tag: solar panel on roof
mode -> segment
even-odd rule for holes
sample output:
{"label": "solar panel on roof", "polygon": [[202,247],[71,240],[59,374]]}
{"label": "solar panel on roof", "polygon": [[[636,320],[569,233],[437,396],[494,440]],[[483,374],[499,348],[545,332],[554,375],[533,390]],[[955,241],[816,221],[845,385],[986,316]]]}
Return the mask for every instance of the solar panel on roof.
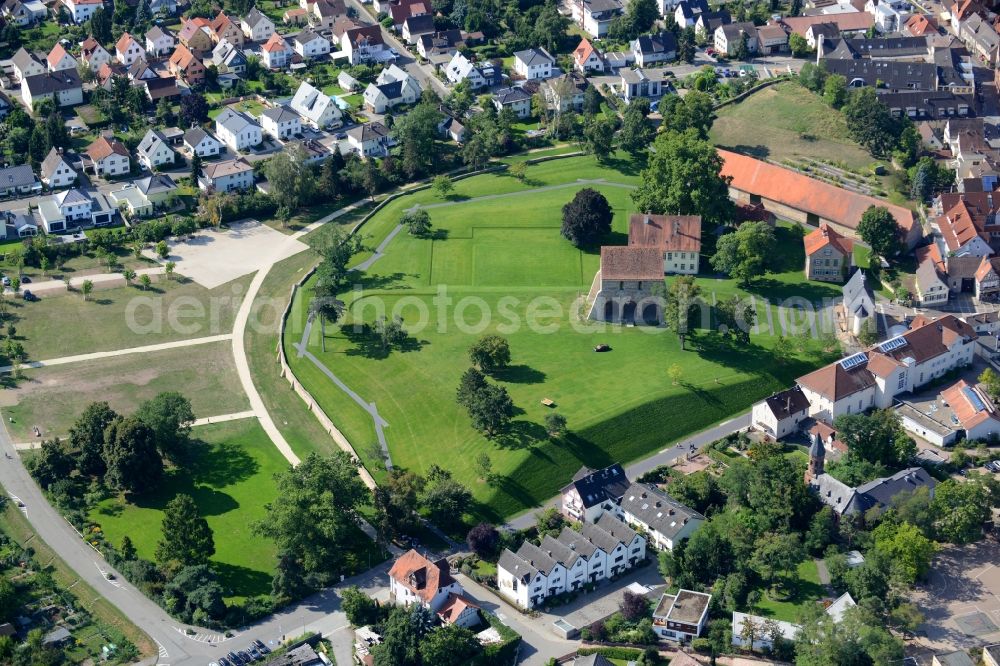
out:
{"label": "solar panel on roof", "polygon": [[976,410],[978,412],[986,409],[985,405],[978,394],[970,387],[963,387],[963,392],[964,394]]}
{"label": "solar panel on roof", "polygon": [[861,365],[867,361],[867,356],[863,353],[859,353],[845,358],[839,362],[844,370],[850,370]]}
{"label": "solar panel on roof", "polygon": [[883,352],[889,352],[907,345],[907,340],[902,336],[898,336],[880,344],[879,349]]}

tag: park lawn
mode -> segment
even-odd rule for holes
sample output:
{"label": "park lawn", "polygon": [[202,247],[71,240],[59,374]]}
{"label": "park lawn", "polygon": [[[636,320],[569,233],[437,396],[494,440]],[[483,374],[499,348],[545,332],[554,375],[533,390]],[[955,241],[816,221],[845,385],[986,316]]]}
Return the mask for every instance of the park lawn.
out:
{"label": "park lawn", "polygon": [[[33,281],[59,280],[65,278],[77,278],[89,275],[103,274],[108,272],[106,262],[92,253],[85,253],[68,259],[61,268],[50,266],[44,275],[40,267],[24,265],[19,274],[28,276]],[[115,269],[117,273],[126,268],[137,270],[151,268],[157,265],[154,261],[144,256],[137,258],[127,248],[118,248],[115,252],[119,267]],[[23,241],[15,240],[10,244],[4,245],[0,250],[3,254],[3,258],[0,262],[0,271],[7,275],[13,275],[17,273],[11,252],[15,245],[21,245]],[[29,283],[26,288],[30,289]]]}
{"label": "park lawn", "polygon": [[229,341],[219,341],[195,346],[24,370],[24,378],[3,393],[0,403],[6,416],[13,420],[8,427],[16,441],[37,441],[32,431],[33,426],[39,427],[44,437],[66,437],[70,427],[84,408],[94,400],[103,400],[122,413],[131,413],[139,403],[165,391],[179,391],[191,401],[196,418],[208,417],[248,410],[250,405],[240,385]]}
{"label": "park lawn", "polygon": [[768,592],[762,590],[761,599],[754,608],[753,612],[761,616],[794,623],[801,621],[801,615],[805,608],[822,600],[826,594],[824,586],[820,583],[816,561],[808,556],[798,567],[789,598],[783,602],[771,599]]}
{"label": "park lawn", "polygon": [[288,465],[255,419],[245,420],[202,426],[193,429],[193,460],[184,468],[172,468],[156,492],[128,502],[116,497],[102,501],[90,516],[112,544],[118,545],[124,535],[129,535],[141,557],[153,560],[157,543],[161,537],[162,512],[168,502],[178,493],[191,494],[213,532],[216,552],[210,561],[219,576],[228,601],[269,593],[277,549],[271,540],[252,536],[249,525],[265,517],[265,505],[278,496],[272,475],[287,469]]}
{"label": "park lawn", "polygon": [[[401,231],[359,283],[364,290],[343,295],[350,308],[341,327],[328,326],[325,353],[321,350],[319,325],[312,328],[307,348],[365,401],[374,402],[388,425],[385,431],[394,465],[423,473],[434,463],[445,466],[471,489],[476,500],[468,518],[498,520],[548,500],[581,465],[596,467],[634,460],[739,412],[828,359],[812,341],[776,360],[770,349],[778,339],[767,331],[753,337],[750,347],[738,347],[704,332],[683,352],[674,334],[657,329],[580,324],[574,301],[586,294],[598,265],[597,249],[577,250],[559,235],[561,206],[572,198],[584,164],[594,166],[593,158],[571,158],[528,167],[528,186],[506,175],[484,175],[456,182],[455,205],[433,208],[443,199],[431,190],[415,193],[388,204],[363,229],[374,246],[396,226],[399,214],[418,202],[428,204],[434,238],[417,239]],[[510,435],[490,442],[471,428],[467,414],[455,402],[455,387],[468,365],[467,348],[483,334],[495,332],[506,335],[512,348],[512,367],[495,378],[509,390],[517,411]],[[301,340],[310,285],[295,297],[283,344],[295,373],[357,449],[367,466],[373,463],[374,428],[368,414],[291,346]],[[802,287],[801,239],[790,226],[780,228],[779,272],[761,281],[761,295]],[[380,314],[379,303],[387,314],[401,313],[412,336],[405,345],[386,354],[353,326],[355,319],[370,323]],[[624,244],[631,203],[628,189],[600,182],[592,185],[607,196],[615,214],[613,231],[604,244]],[[537,190],[526,195],[463,202],[459,187],[479,196],[493,188],[502,193],[567,182],[574,187]],[[541,423],[552,410],[567,417],[571,434],[555,441],[548,440]],[[494,488],[478,482],[473,460],[485,450],[500,480]],[[740,292],[732,280],[702,277],[703,289],[718,291],[718,298]],[[635,181],[604,166],[585,170],[588,177],[628,184]],[[441,326],[435,296],[443,285],[452,301]],[[665,370],[675,363],[683,367],[683,381],[672,386]],[[595,355],[591,349],[600,342],[612,345],[612,353]],[[533,328],[526,325],[529,311],[541,306]],[[795,318],[794,308],[779,307],[779,318]],[[500,316],[479,326],[483,309]],[[554,410],[539,404],[544,397],[556,402]]]}
{"label": "park lawn", "polygon": [[842,113],[832,108],[819,96],[791,80],[758,91],[741,102],[719,109],[709,137],[718,146],[777,162],[790,159],[807,158],[833,161],[851,169],[868,169],[876,160],[851,139]]}
{"label": "park lawn", "polygon": [[[252,99],[247,99],[241,102],[235,102],[227,106],[235,111],[250,115],[256,119],[266,108],[262,103]],[[208,112],[209,118],[214,119],[223,112],[226,107],[219,107]]]}
{"label": "park lawn", "polygon": [[210,290],[180,276],[170,280],[160,277],[148,291],[136,286],[94,290],[88,302],[77,292],[54,296],[46,296],[35,302],[29,302],[19,299],[8,299],[9,320],[15,324],[18,336],[32,360],[42,360],[78,354],[138,347],[178,340],[231,333],[236,312],[252,276],[245,276]]}

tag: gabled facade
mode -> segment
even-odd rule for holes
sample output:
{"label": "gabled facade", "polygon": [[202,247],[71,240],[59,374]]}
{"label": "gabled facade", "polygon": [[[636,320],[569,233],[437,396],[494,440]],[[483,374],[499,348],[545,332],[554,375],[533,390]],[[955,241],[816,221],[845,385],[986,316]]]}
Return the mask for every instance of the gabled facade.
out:
{"label": "gabled facade", "polygon": [[584,73],[589,72],[603,72],[605,69],[605,63],[603,58],[593,45],[584,37],[573,53],[574,66],[577,71]]}
{"label": "gabled facade", "polygon": [[297,135],[301,135],[302,131],[300,116],[283,106],[268,108],[260,114],[259,119],[263,132],[275,139],[287,141]]}
{"label": "gabled facade", "polygon": [[341,36],[341,49],[347,53],[349,62],[354,65],[383,59],[386,49],[380,25],[376,25],[350,28],[344,31]]}
{"label": "gabled facade", "polygon": [[348,143],[353,151],[362,157],[380,157],[386,155],[390,146],[394,144],[388,129],[383,124],[377,122],[367,123],[351,128],[347,133]]}
{"label": "gabled facade", "polygon": [[221,11],[211,23],[212,41],[216,44],[225,40],[238,47],[243,49],[245,37],[238,23]]}
{"label": "gabled facade", "polygon": [[146,57],[146,53],[139,41],[132,37],[130,33],[125,32],[116,43],[115,50],[117,60],[126,67],[130,66],[138,59]]}
{"label": "gabled facade", "polygon": [[245,73],[247,64],[247,58],[243,50],[223,39],[213,50],[212,55],[212,62],[220,73],[226,73],[241,76]]}
{"label": "gabled facade", "polygon": [[112,59],[111,54],[98,42],[92,37],[88,37],[85,41],[81,43],[81,59],[91,71],[95,72],[99,70],[102,65],[110,63]]}
{"label": "gabled facade", "polygon": [[842,282],[853,264],[853,251],[854,241],[837,232],[826,223],[822,223],[819,228],[806,235],[803,239],[805,251],[805,274],[807,279],[828,282]]}
{"label": "gabled facade", "polygon": [[240,22],[242,30],[245,36],[252,41],[257,42],[266,42],[275,32],[275,24],[264,14],[254,6]]}
{"label": "gabled facade", "polygon": [[73,22],[79,25],[88,21],[97,9],[103,7],[103,0],[62,0]]}
{"label": "gabled facade", "polygon": [[13,56],[11,60],[16,80],[21,81],[29,77],[40,75],[48,71],[46,65],[41,62],[32,54],[22,47]]}
{"label": "gabled facade", "polygon": [[197,18],[187,20],[178,34],[177,41],[195,55],[202,56],[211,51],[214,46],[213,35],[211,29],[211,23],[205,19]]}
{"label": "gabled facade", "polygon": [[261,48],[262,58],[264,65],[270,69],[283,69],[289,65],[294,52],[283,37],[275,32]]}
{"label": "gabled facade", "polygon": [[206,71],[203,63],[187,45],[181,43],[175,49],[168,62],[168,71],[177,79],[184,82],[190,86],[198,86],[204,82]]}
{"label": "gabled facade", "polygon": [[528,118],[531,114],[531,110],[532,96],[522,88],[516,86],[499,90],[494,93],[493,100],[495,106],[499,112],[508,109],[518,118]]}
{"label": "gabled facade", "polygon": [[263,140],[261,128],[253,119],[242,113],[227,107],[215,120],[215,132],[217,137],[234,152],[238,152],[251,149],[259,145]]}
{"label": "gabled facade", "polygon": [[776,393],[754,405],[751,412],[751,424],[754,429],[767,435],[776,440],[780,440],[799,431],[801,423],[809,417],[810,403],[798,385],[780,392]]}
{"label": "gabled facade", "polygon": [[59,189],[72,186],[76,182],[77,173],[62,153],[57,148],[52,148],[40,166],[41,181],[50,189]]}
{"label": "gabled facade", "polygon": [[176,157],[175,153],[162,133],[157,130],[148,130],[136,148],[138,160],[149,170],[157,169],[162,166],[173,165]]}
{"label": "gabled facade", "polygon": [[293,41],[294,50],[304,59],[315,59],[329,54],[331,46],[329,40],[309,28],[306,28],[298,33]]}
{"label": "gabled facade", "polygon": [[205,164],[202,168],[202,176],[199,180],[199,186],[202,190],[219,192],[244,191],[253,188],[254,182],[253,167],[241,157],[236,159],[227,160]]}
{"label": "gabled facade", "polygon": [[192,155],[196,154],[200,157],[205,158],[210,158],[218,156],[223,145],[212,135],[203,129],[199,128],[194,128],[184,133],[184,145]]}
{"label": "gabled facade", "polygon": [[83,91],[81,79],[74,69],[55,72],[47,72],[34,76],[29,76],[21,81],[21,97],[27,108],[32,109],[36,103],[46,99],[51,99],[57,107],[75,106],[83,103]]}
{"label": "gabled facade", "polygon": [[573,0],[571,7],[572,18],[586,33],[595,38],[602,38],[606,36],[613,21],[623,13],[622,3],[618,0]]}
{"label": "gabled facade", "polygon": [[62,44],[57,43],[48,54],[46,63],[50,72],[55,72],[72,69],[75,70],[77,66],[77,62],[75,58],[65,50]]}
{"label": "gabled facade", "polygon": [[333,99],[307,82],[302,81],[299,86],[289,105],[292,110],[300,115],[305,122],[316,129],[322,129],[338,126],[342,123],[342,112]]}
{"label": "gabled facade", "polygon": [[682,541],[690,537],[705,521],[704,516],[679,502],[651,484],[633,483],[624,494],[620,503],[620,518],[628,525],[646,535],[649,545],[659,550],[672,550]]}
{"label": "gabled facade", "polygon": [[91,168],[95,175],[107,177],[115,177],[128,174],[130,170],[130,154],[126,147],[115,138],[102,136],[93,142],[86,150],[86,154],[89,159]]}
{"label": "gabled facade", "polygon": [[147,54],[156,57],[164,56],[172,52],[175,47],[176,41],[174,36],[170,31],[159,26],[154,26],[145,33],[145,47]]}
{"label": "gabled facade", "polygon": [[365,106],[368,110],[381,114],[394,107],[401,104],[413,104],[419,99],[421,92],[420,84],[405,71],[394,64],[382,71],[375,83],[369,84],[363,95]]}
{"label": "gabled facade", "polygon": [[553,76],[553,71],[555,64],[555,59],[543,48],[539,47],[520,51],[514,53],[514,72],[526,80],[536,80],[545,79]]}
{"label": "gabled facade", "polygon": [[560,511],[569,519],[584,522],[594,522],[606,512],[617,514],[617,508],[630,483],[622,467],[618,463],[597,471],[584,467],[575,474],[570,484],[564,487],[561,492],[562,496]]}
{"label": "gabled facade", "polygon": [[741,23],[732,23],[720,26],[716,30],[714,34],[714,45],[717,52],[730,56],[734,56],[741,43],[745,39],[747,43],[747,53],[752,54],[758,51],[757,29],[751,21]]}
{"label": "gabled facade", "polygon": [[451,577],[447,560],[443,559],[433,562],[416,551],[411,549],[396,560],[389,572],[390,590],[390,600],[395,603],[407,606],[417,604],[435,613],[442,609],[450,596],[463,594],[463,590],[460,584]]}

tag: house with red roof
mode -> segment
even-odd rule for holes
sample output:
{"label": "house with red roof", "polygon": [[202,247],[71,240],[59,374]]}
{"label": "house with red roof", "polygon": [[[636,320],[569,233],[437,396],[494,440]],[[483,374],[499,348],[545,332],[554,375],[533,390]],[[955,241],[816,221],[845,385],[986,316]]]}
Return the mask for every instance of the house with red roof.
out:
{"label": "house with red roof", "polygon": [[604,72],[605,68],[605,62],[603,57],[599,51],[593,46],[589,40],[583,38],[572,54],[575,68],[579,71],[583,73],[591,71]]}
{"label": "house with red roof", "polygon": [[805,274],[807,279],[830,282],[843,282],[853,263],[854,240],[846,237],[835,230],[828,224],[822,223],[819,228],[806,235],[803,239],[805,254]]}
{"label": "house with red roof", "polygon": [[57,43],[48,54],[46,62],[49,71],[54,72],[71,69],[75,70],[77,65],[76,59],[70,54],[66,50],[61,43]]}
{"label": "house with red roof", "polygon": [[116,43],[115,50],[117,60],[126,67],[130,67],[135,61],[146,56],[145,48],[129,33],[125,31]]}
{"label": "house with red roof", "polygon": [[418,604],[436,613],[444,607],[450,596],[463,594],[463,590],[460,584],[452,578],[448,561],[443,558],[433,562],[412,548],[396,560],[389,572],[390,586],[390,600],[394,603],[405,605]]}
{"label": "house with red roof", "polygon": [[437,612],[437,616],[444,625],[455,625],[466,628],[472,628],[482,623],[479,613],[479,607],[472,601],[461,594],[452,593],[448,595],[447,599]]}

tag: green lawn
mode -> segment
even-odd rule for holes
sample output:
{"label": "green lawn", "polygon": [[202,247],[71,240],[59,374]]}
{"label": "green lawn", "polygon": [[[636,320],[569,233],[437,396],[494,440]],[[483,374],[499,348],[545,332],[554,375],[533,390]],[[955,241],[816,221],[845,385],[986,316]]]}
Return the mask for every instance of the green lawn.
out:
{"label": "green lawn", "polygon": [[[77,278],[87,275],[108,273],[106,262],[92,253],[86,253],[68,259],[61,268],[49,267],[44,275],[40,268],[32,266],[23,266],[20,273],[35,281],[69,278]],[[124,249],[117,249],[116,254],[117,261],[121,268],[115,269],[131,268],[136,270],[156,266],[155,262],[145,257],[135,258],[131,251]],[[17,267],[11,260],[15,257],[11,253],[15,245],[23,245],[21,240],[11,240],[0,246],[0,253],[4,254],[0,262],[0,271],[8,275],[14,275]]]}
{"label": "green lawn", "polygon": [[7,307],[20,339],[31,359],[41,360],[77,354],[121,349],[156,344],[175,340],[231,333],[235,313],[252,276],[246,276],[211,290],[206,289],[187,279],[159,280],[146,292],[137,286],[95,290],[87,302],[79,292],[44,297],[34,303],[19,299],[7,299]]}
{"label": "green lawn", "polygon": [[[209,111],[208,116],[214,120],[218,115],[222,113],[225,108],[231,108],[236,111],[251,115],[256,118],[267,108],[258,101],[252,99],[248,99],[242,102],[238,102],[231,104],[227,107],[220,107]],[[225,95],[229,93],[222,93]]]}
{"label": "green lawn", "polygon": [[179,391],[189,398],[197,418],[244,411],[250,408],[239,381],[229,341],[222,341],[182,348],[114,357],[106,359],[24,370],[24,379],[2,393],[0,400],[4,415],[14,420],[7,425],[16,441],[31,441],[36,439],[32,431],[33,426],[39,427],[44,437],[65,436],[81,411],[93,400],[106,400],[116,410],[130,414],[139,403],[164,391]]}
{"label": "green lawn", "polygon": [[249,525],[265,516],[264,505],[277,497],[272,475],[287,468],[287,464],[255,419],[197,427],[192,436],[202,443],[196,444],[194,460],[183,469],[170,470],[161,488],[131,504],[115,498],[103,501],[91,514],[91,519],[98,523],[111,543],[118,545],[124,535],[128,535],[142,558],[152,559],[161,536],[162,510],[177,493],[186,493],[194,498],[213,532],[216,552],[211,560],[229,599],[265,594],[269,591],[275,564],[276,549],[272,541],[251,535]]}
{"label": "green lawn", "polygon": [[793,81],[777,84],[755,93],[740,103],[729,105],[719,110],[711,131],[711,139],[719,146],[778,162],[788,159],[809,158],[837,161],[852,169],[865,169],[876,161],[850,138],[843,114],[833,109],[818,96]]}
{"label": "green lawn", "polygon": [[764,591],[760,602],[754,607],[753,612],[762,616],[790,622],[800,622],[802,611],[808,606],[819,602],[826,594],[824,587],[820,584],[816,563],[812,558],[808,558],[799,564],[796,577],[787,600],[777,601],[769,598],[769,592]]}
{"label": "green lawn", "polygon": [[[385,432],[395,465],[423,472],[433,463],[444,465],[471,488],[478,503],[471,511],[475,518],[501,519],[547,499],[583,464],[595,467],[634,460],[749,407],[754,401],[785,386],[824,359],[813,342],[778,364],[769,350],[776,338],[764,330],[745,349],[722,343],[713,335],[702,335],[695,351],[681,351],[675,336],[656,329],[593,326],[578,321],[572,303],[587,292],[599,263],[597,250],[575,250],[559,233],[561,207],[575,195],[578,178],[604,178],[609,182],[636,183],[634,164],[619,161],[624,173],[583,156],[529,167],[525,184],[507,175],[486,175],[455,182],[454,206],[429,209],[436,237],[420,240],[403,233],[396,236],[382,257],[360,281],[365,291],[344,295],[351,306],[343,328],[327,327],[326,353],[321,351],[318,326],[313,328],[308,348],[366,401],[373,401],[389,425]],[[490,442],[474,431],[453,396],[462,372],[469,366],[466,350],[482,333],[501,332],[511,341],[512,367],[496,378],[509,390],[518,412],[510,436]],[[296,374],[353,443],[367,465],[375,432],[369,415],[290,346],[300,340],[309,290],[297,294],[284,343]],[[757,291],[772,298],[796,294],[814,300],[837,294],[834,286],[803,284],[801,239],[791,228],[781,228],[780,272],[762,281]],[[381,305],[386,313],[401,313],[413,335],[404,348],[385,355],[351,325],[355,320],[374,321]],[[434,192],[422,191],[393,202],[371,220],[365,230],[373,247],[394,228],[401,212],[419,202],[430,205],[443,202]],[[608,197],[615,213],[614,230],[606,244],[624,244],[628,215],[634,211],[627,189],[604,184],[593,185]],[[568,420],[571,435],[550,442],[541,424],[549,409],[539,403],[549,397]],[[477,481],[473,460],[482,451],[488,452],[501,482],[494,488]],[[703,277],[700,281],[710,301],[738,292],[732,281]],[[465,198],[570,182],[570,187],[473,202]],[[684,382],[674,387],[665,372],[674,362],[684,367]],[[794,309],[772,308],[774,320],[792,321],[802,315]],[[452,303],[442,315],[434,299],[443,284]],[[604,341],[614,348],[610,354],[593,354],[593,346]],[[480,327],[482,307],[495,316]]]}

